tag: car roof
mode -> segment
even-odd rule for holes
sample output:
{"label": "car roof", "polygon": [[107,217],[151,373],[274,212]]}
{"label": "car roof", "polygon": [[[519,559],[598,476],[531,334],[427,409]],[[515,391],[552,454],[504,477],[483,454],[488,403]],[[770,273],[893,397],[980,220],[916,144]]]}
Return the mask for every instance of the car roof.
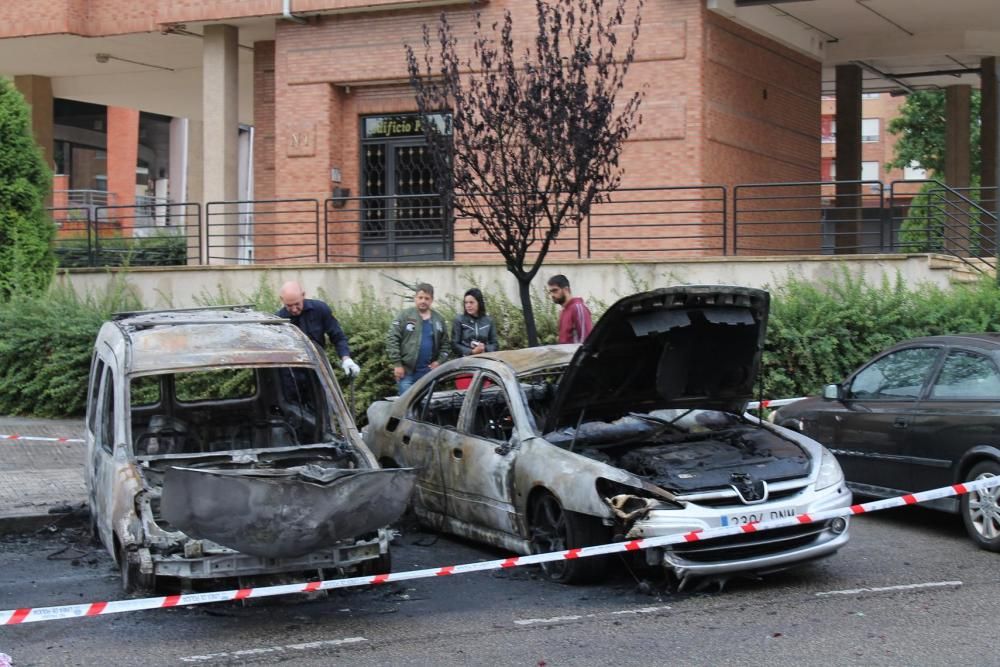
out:
{"label": "car roof", "polygon": [[481,353],[475,357],[482,359],[492,359],[503,363],[509,366],[519,375],[549,367],[568,364],[580,345],[576,344],[560,344],[513,350],[509,350]]}
{"label": "car roof", "polygon": [[918,344],[923,344],[969,346],[981,348],[1000,348],[1000,333],[989,332],[981,333],[937,335],[916,338],[907,340],[894,345],[891,349]]}
{"label": "car roof", "polygon": [[315,363],[311,342],[300,330],[285,319],[247,307],[228,307],[150,311],[116,314],[113,318],[114,326],[122,333],[131,349],[128,372],[139,373],[174,370],[192,370],[201,367],[240,365],[298,365]]}

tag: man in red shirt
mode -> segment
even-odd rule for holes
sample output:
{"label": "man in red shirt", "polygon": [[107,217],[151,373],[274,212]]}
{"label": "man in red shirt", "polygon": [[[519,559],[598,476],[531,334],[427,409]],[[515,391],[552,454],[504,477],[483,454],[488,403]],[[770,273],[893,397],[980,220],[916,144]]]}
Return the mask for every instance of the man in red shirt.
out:
{"label": "man in red shirt", "polygon": [[558,340],[559,344],[568,343],[582,343],[593,328],[591,313],[581,297],[573,297],[568,279],[561,273],[550,278],[547,283],[547,288],[549,295],[553,302],[562,307],[559,322],[559,333]]}

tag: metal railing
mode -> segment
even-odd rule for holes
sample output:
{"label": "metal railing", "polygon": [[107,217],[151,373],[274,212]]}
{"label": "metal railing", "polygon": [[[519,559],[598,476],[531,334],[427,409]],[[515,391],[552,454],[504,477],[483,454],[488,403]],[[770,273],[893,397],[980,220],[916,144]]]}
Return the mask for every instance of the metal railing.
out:
{"label": "metal railing", "polygon": [[738,185],[733,188],[732,228],[734,255],[780,254],[882,253],[886,248],[882,224],[884,207],[883,184],[878,181],[855,181],[773,183]]}
{"label": "metal railing", "polygon": [[158,203],[154,212],[146,205],[97,206],[88,205],[51,208],[50,213],[57,227],[54,250],[61,267],[153,266],[171,266],[201,263],[200,227],[201,219],[200,205],[196,203]]}
{"label": "metal railing", "polygon": [[[892,248],[896,252],[934,252],[955,256],[979,271],[985,271],[984,262],[973,260],[995,259],[998,246],[996,216],[993,207],[997,188],[951,188],[935,180],[917,181],[922,187],[915,193],[910,192],[915,182],[906,182],[909,201],[907,207],[890,207],[893,236]],[[894,182],[891,186],[890,202],[898,200],[896,192],[905,182]]]}
{"label": "metal railing", "polygon": [[723,186],[682,187],[623,188],[608,194],[607,200],[595,205],[584,225],[586,240],[586,258],[623,256],[642,258],[683,255],[727,255],[727,189]]}
{"label": "metal railing", "polygon": [[[604,195],[580,224],[566,224],[549,250],[550,260],[600,258],[628,259],[805,254],[938,252],[954,255],[982,272],[991,268],[981,259],[994,257],[998,246],[994,188],[954,189],[935,181],[896,181],[886,185],[878,181],[818,182],[741,184],[733,187],[731,207],[726,186],[624,188]],[[63,266],[105,266],[117,264],[324,263],[431,260],[497,260],[501,256],[475,221],[451,215],[437,195],[418,194],[383,197],[221,201],[201,205],[150,200],[127,206],[81,204],[49,209],[59,229],[54,246]],[[489,197],[481,197],[483,206],[490,208]],[[537,252],[539,241],[527,253]]]}
{"label": "metal railing", "polygon": [[204,263],[234,263],[241,264],[321,262],[320,203],[313,199],[282,199],[278,200],[246,200],[211,202],[205,205],[205,247]]}

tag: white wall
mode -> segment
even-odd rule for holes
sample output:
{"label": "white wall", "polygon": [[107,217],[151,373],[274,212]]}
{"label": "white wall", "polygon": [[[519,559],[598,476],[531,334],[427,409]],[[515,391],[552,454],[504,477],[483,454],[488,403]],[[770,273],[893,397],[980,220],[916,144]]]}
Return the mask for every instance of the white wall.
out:
{"label": "white wall", "polygon": [[[435,286],[436,296],[459,295],[471,286],[479,286],[495,292],[499,287],[517,300],[517,283],[501,264],[409,263],[382,264],[258,266],[219,265],[210,268],[190,267],[160,267],[128,270],[123,275],[147,308],[197,306],[197,296],[217,298],[222,293],[237,301],[241,295],[252,294],[263,279],[276,287],[286,280],[300,280],[309,295],[316,295],[320,287],[332,302],[356,300],[364,287],[372,289],[377,296],[397,306],[407,297],[407,289],[394,281],[393,277],[408,283],[428,282]],[[534,288],[541,290],[547,277],[561,272],[569,278],[575,294],[608,302],[636,291],[636,284],[658,287],[679,284],[733,284],[764,288],[784,282],[791,275],[813,282],[835,278],[845,270],[854,276],[864,275],[869,282],[900,276],[909,284],[928,282],[948,288],[959,263],[947,257],[923,255],[869,255],[846,258],[807,256],[772,258],[724,258],[663,262],[644,261],[624,262],[581,261],[552,263],[535,279]],[[118,272],[104,269],[74,269],[59,273],[58,282],[71,285],[79,294],[100,294]]]}

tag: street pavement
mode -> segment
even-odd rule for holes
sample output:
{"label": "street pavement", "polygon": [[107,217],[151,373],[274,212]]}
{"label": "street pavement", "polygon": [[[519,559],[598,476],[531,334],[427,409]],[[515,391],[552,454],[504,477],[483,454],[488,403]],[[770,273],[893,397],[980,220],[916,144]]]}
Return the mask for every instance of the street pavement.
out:
{"label": "street pavement", "polygon": [[[82,515],[78,510],[86,500],[84,473],[85,446],[82,442],[55,442],[8,438],[0,438],[0,533],[15,530],[33,530],[53,522],[67,520]],[[85,422],[81,419],[44,419],[0,416],[0,435],[83,439]]]}

